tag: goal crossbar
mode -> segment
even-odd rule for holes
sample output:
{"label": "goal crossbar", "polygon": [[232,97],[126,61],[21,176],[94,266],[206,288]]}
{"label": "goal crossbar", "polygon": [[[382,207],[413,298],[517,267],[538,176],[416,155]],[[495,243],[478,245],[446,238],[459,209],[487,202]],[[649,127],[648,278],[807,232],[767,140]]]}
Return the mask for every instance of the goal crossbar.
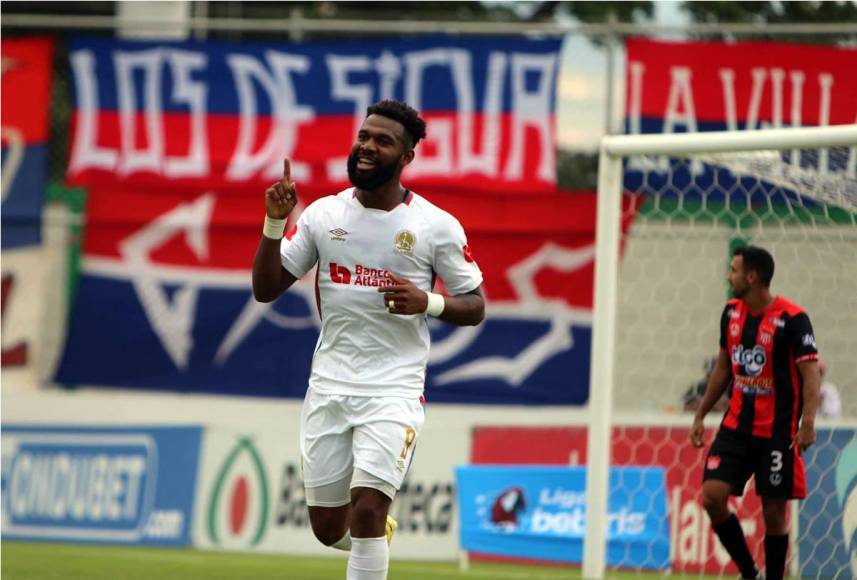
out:
{"label": "goal crossbar", "polygon": [[721,131],[717,132],[609,136],[602,140],[602,150],[611,156],[616,157],[639,154],[686,155],[746,150],[782,150],[800,148],[812,149],[816,148],[845,147],[857,146],[857,124],[822,127],[781,128],[752,131]]}

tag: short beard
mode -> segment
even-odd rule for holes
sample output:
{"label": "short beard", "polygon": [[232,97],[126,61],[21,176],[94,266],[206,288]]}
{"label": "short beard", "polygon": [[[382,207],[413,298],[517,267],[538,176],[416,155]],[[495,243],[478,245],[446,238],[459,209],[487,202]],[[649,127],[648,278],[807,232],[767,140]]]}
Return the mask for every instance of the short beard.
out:
{"label": "short beard", "polygon": [[352,151],[347,160],[347,168],[349,181],[357,188],[366,191],[374,191],[385,185],[396,176],[398,168],[398,163],[394,161],[386,165],[377,165],[374,170],[367,174],[363,175],[358,174],[357,165],[359,155],[356,151]]}

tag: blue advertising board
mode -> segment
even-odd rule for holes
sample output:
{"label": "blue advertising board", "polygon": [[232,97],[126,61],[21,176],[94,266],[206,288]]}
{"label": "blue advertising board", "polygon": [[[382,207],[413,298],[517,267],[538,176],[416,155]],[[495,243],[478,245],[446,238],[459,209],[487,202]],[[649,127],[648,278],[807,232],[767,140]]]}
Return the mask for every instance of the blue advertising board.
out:
{"label": "blue advertising board", "polygon": [[816,444],[806,452],[808,496],[799,505],[799,558],[801,575],[845,580],[857,577],[857,430],[850,428],[818,428]]}
{"label": "blue advertising board", "polygon": [[[487,554],[573,563],[582,562],[586,517],[586,467],[506,466],[459,466],[456,471],[459,506],[461,545],[464,550]],[[659,467],[613,467],[610,472],[610,492],[608,500],[608,532],[607,563],[611,566],[623,566],[665,570],[670,565],[669,534],[664,469]]]}
{"label": "blue advertising board", "polygon": [[195,426],[115,428],[107,427],[46,427],[2,426],[2,533],[4,538],[55,541],[67,541],[180,546],[189,544],[193,502],[200,451],[202,428]]}

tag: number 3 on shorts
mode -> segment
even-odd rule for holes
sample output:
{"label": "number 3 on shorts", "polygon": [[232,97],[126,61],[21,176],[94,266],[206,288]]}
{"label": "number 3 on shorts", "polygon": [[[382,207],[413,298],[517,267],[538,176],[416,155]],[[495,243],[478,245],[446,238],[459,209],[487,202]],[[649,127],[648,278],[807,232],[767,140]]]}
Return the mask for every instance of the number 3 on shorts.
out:
{"label": "number 3 on shorts", "polygon": [[404,443],[402,451],[400,455],[400,459],[404,460],[407,456],[408,451],[413,444],[416,436],[416,432],[413,428],[409,427],[405,430]]}
{"label": "number 3 on shorts", "polygon": [[771,451],[771,467],[770,472],[775,473],[781,471],[783,467],[783,453],[780,451]]}

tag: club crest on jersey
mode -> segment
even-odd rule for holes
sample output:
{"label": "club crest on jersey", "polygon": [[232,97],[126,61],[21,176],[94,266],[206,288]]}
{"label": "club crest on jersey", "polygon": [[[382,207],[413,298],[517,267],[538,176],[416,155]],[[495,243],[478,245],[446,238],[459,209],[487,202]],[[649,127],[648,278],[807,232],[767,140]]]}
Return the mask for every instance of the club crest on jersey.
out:
{"label": "club crest on jersey", "polygon": [[736,337],[739,335],[740,331],[740,326],[737,324],[732,324],[730,327],[730,333],[732,337]]}
{"label": "club crest on jersey", "polygon": [[760,342],[764,345],[770,345],[772,340],[772,335],[768,333],[762,333],[760,336]]}
{"label": "club crest on jersey", "polygon": [[412,232],[408,230],[401,230],[395,235],[394,252],[404,255],[413,255],[413,251],[416,243],[416,235]]}
{"label": "club crest on jersey", "polygon": [[709,456],[706,465],[708,470],[717,470],[720,465],[722,459],[718,456]]}

